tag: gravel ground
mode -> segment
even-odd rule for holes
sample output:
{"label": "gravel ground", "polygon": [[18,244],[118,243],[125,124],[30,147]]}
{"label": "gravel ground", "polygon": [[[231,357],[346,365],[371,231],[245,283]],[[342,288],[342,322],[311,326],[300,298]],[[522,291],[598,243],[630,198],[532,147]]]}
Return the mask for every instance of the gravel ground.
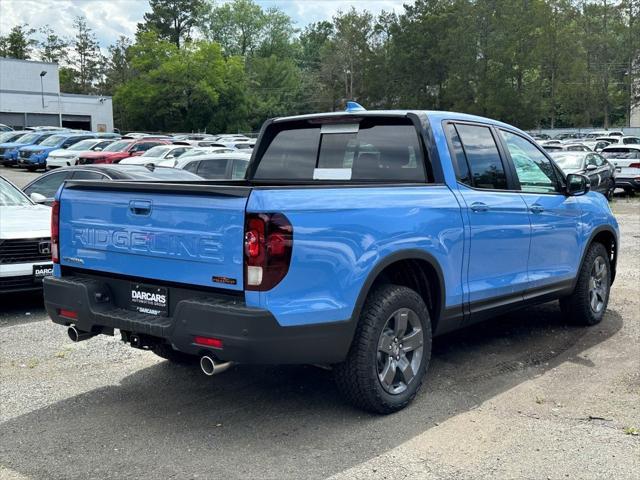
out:
{"label": "gravel ground", "polygon": [[312,367],[238,367],[213,378],[204,377],[195,366],[177,366],[103,336],[73,345],[62,328],[48,321],[39,295],[0,296],[0,479],[211,478],[334,478],[338,479],[399,478],[461,479],[528,478],[640,479],[640,436],[632,434],[640,429],[640,201],[619,198],[612,204],[623,230],[619,269],[606,317],[600,325],[587,329],[565,325],[556,302],[531,308],[437,339],[428,378],[416,401],[402,412],[384,417],[365,414],[345,404],[336,391],[329,372]]}

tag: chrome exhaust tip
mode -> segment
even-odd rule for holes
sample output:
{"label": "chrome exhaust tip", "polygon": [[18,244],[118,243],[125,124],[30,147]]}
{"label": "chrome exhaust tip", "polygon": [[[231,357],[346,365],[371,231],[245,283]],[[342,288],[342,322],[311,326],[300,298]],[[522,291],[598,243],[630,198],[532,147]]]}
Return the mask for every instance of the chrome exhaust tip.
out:
{"label": "chrome exhaust tip", "polygon": [[77,342],[85,340],[92,338],[96,334],[79,330],[74,326],[70,326],[67,331],[69,337],[73,342]]}
{"label": "chrome exhaust tip", "polygon": [[221,362],[208,355],[205,355],[200,358],[200,366],[203,373],[208,376],[212,376],[223,372],[232,366],[235,362]]}

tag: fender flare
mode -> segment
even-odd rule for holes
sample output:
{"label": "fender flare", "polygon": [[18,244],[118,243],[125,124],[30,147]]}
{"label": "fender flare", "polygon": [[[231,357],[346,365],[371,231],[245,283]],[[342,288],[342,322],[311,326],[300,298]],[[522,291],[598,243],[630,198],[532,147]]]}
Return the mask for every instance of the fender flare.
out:
{"label": "fender flare", "polygon": [[445,311],[446,288],[441,267],[435,257],[426,251],[417,249],[408,249],[406,250],[396,251],[384,257],[377,262],[368,274],[356,300],[351,319],[354,333],[365,301],[374,283],[384,269],[395,262],[403,260],[422,260],[429,263],[436,273],[439,285],[440,293],[438,304],[437,320],[442,319]]}
{"label": "fender flare", "polygon": [[619,239],[616,231],[609,225],[600,225],[592,230],[587,241],[585,243],[585,247],[582,252],[579,265],[578,273],[572,283],[572,291],[574,290],[578,279],[579,273],[583,266],[584,260],[589,248],[597,235],[603,232],[608,232],[613,236],[614,240],[613,258],[611,264],[611,285],[613,284],[616,274],[616,267],[618,255],[618,251]]}

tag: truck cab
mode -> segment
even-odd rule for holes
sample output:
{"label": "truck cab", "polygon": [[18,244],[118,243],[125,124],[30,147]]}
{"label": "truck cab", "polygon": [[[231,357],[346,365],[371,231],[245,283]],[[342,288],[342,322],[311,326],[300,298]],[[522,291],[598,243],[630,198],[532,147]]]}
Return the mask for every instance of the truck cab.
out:
{"label": "truck cab", "polygon": [[119,330],[124,341],[172,360],[200,357],[203,371],[212,375],[236,363],[303,363],[331,365],[339,388],[352,403],[371,412],[388,413],[404,408],[417,393],[427,370],[433,337],[523,306],[559,299],[568,319],[588,326],[602,321],[615,271],[619,229],[603,195],[589,191],[588,178],[578,174],[564,175],[550,157],[526,133],[501,122],[464,114],[428,111],[355,111],[271,119],[263,126],[243,181],[161,182],[116,182],[66,181],[52,209],[52,246],[55,276],[45,280],[45,305],[53,321],[69,327],[71,339],[82,340]]}

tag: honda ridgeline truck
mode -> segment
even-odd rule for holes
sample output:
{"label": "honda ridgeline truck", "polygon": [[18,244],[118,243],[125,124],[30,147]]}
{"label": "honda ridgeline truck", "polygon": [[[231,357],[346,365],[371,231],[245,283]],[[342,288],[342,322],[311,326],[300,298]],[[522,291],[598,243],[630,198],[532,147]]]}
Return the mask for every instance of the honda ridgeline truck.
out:
{"label": "honda ridgeline truck", "polygon": [[433,337],[513,309],[557,299],[568,320],[591,326],[603,319],[616,270],[619,228],[603,194],[589,191],[588,178],[578,174],[565,175],[528,135],[508,124],[465,114],[425,111],[354,111],[280,118],[264,123],[244,181],[134,182],[67,181],[58,193],[52,216],[53,277],[44,279],[46,309],[54,322],[66,326],[73,341],[119,330],[124,341],[175,362],[200,357],[201,370],[212,375],[235,363],[331,365],[339,389],[356,405],[372,412],[389,413],[405,407],[417,393],[429,364]]}

